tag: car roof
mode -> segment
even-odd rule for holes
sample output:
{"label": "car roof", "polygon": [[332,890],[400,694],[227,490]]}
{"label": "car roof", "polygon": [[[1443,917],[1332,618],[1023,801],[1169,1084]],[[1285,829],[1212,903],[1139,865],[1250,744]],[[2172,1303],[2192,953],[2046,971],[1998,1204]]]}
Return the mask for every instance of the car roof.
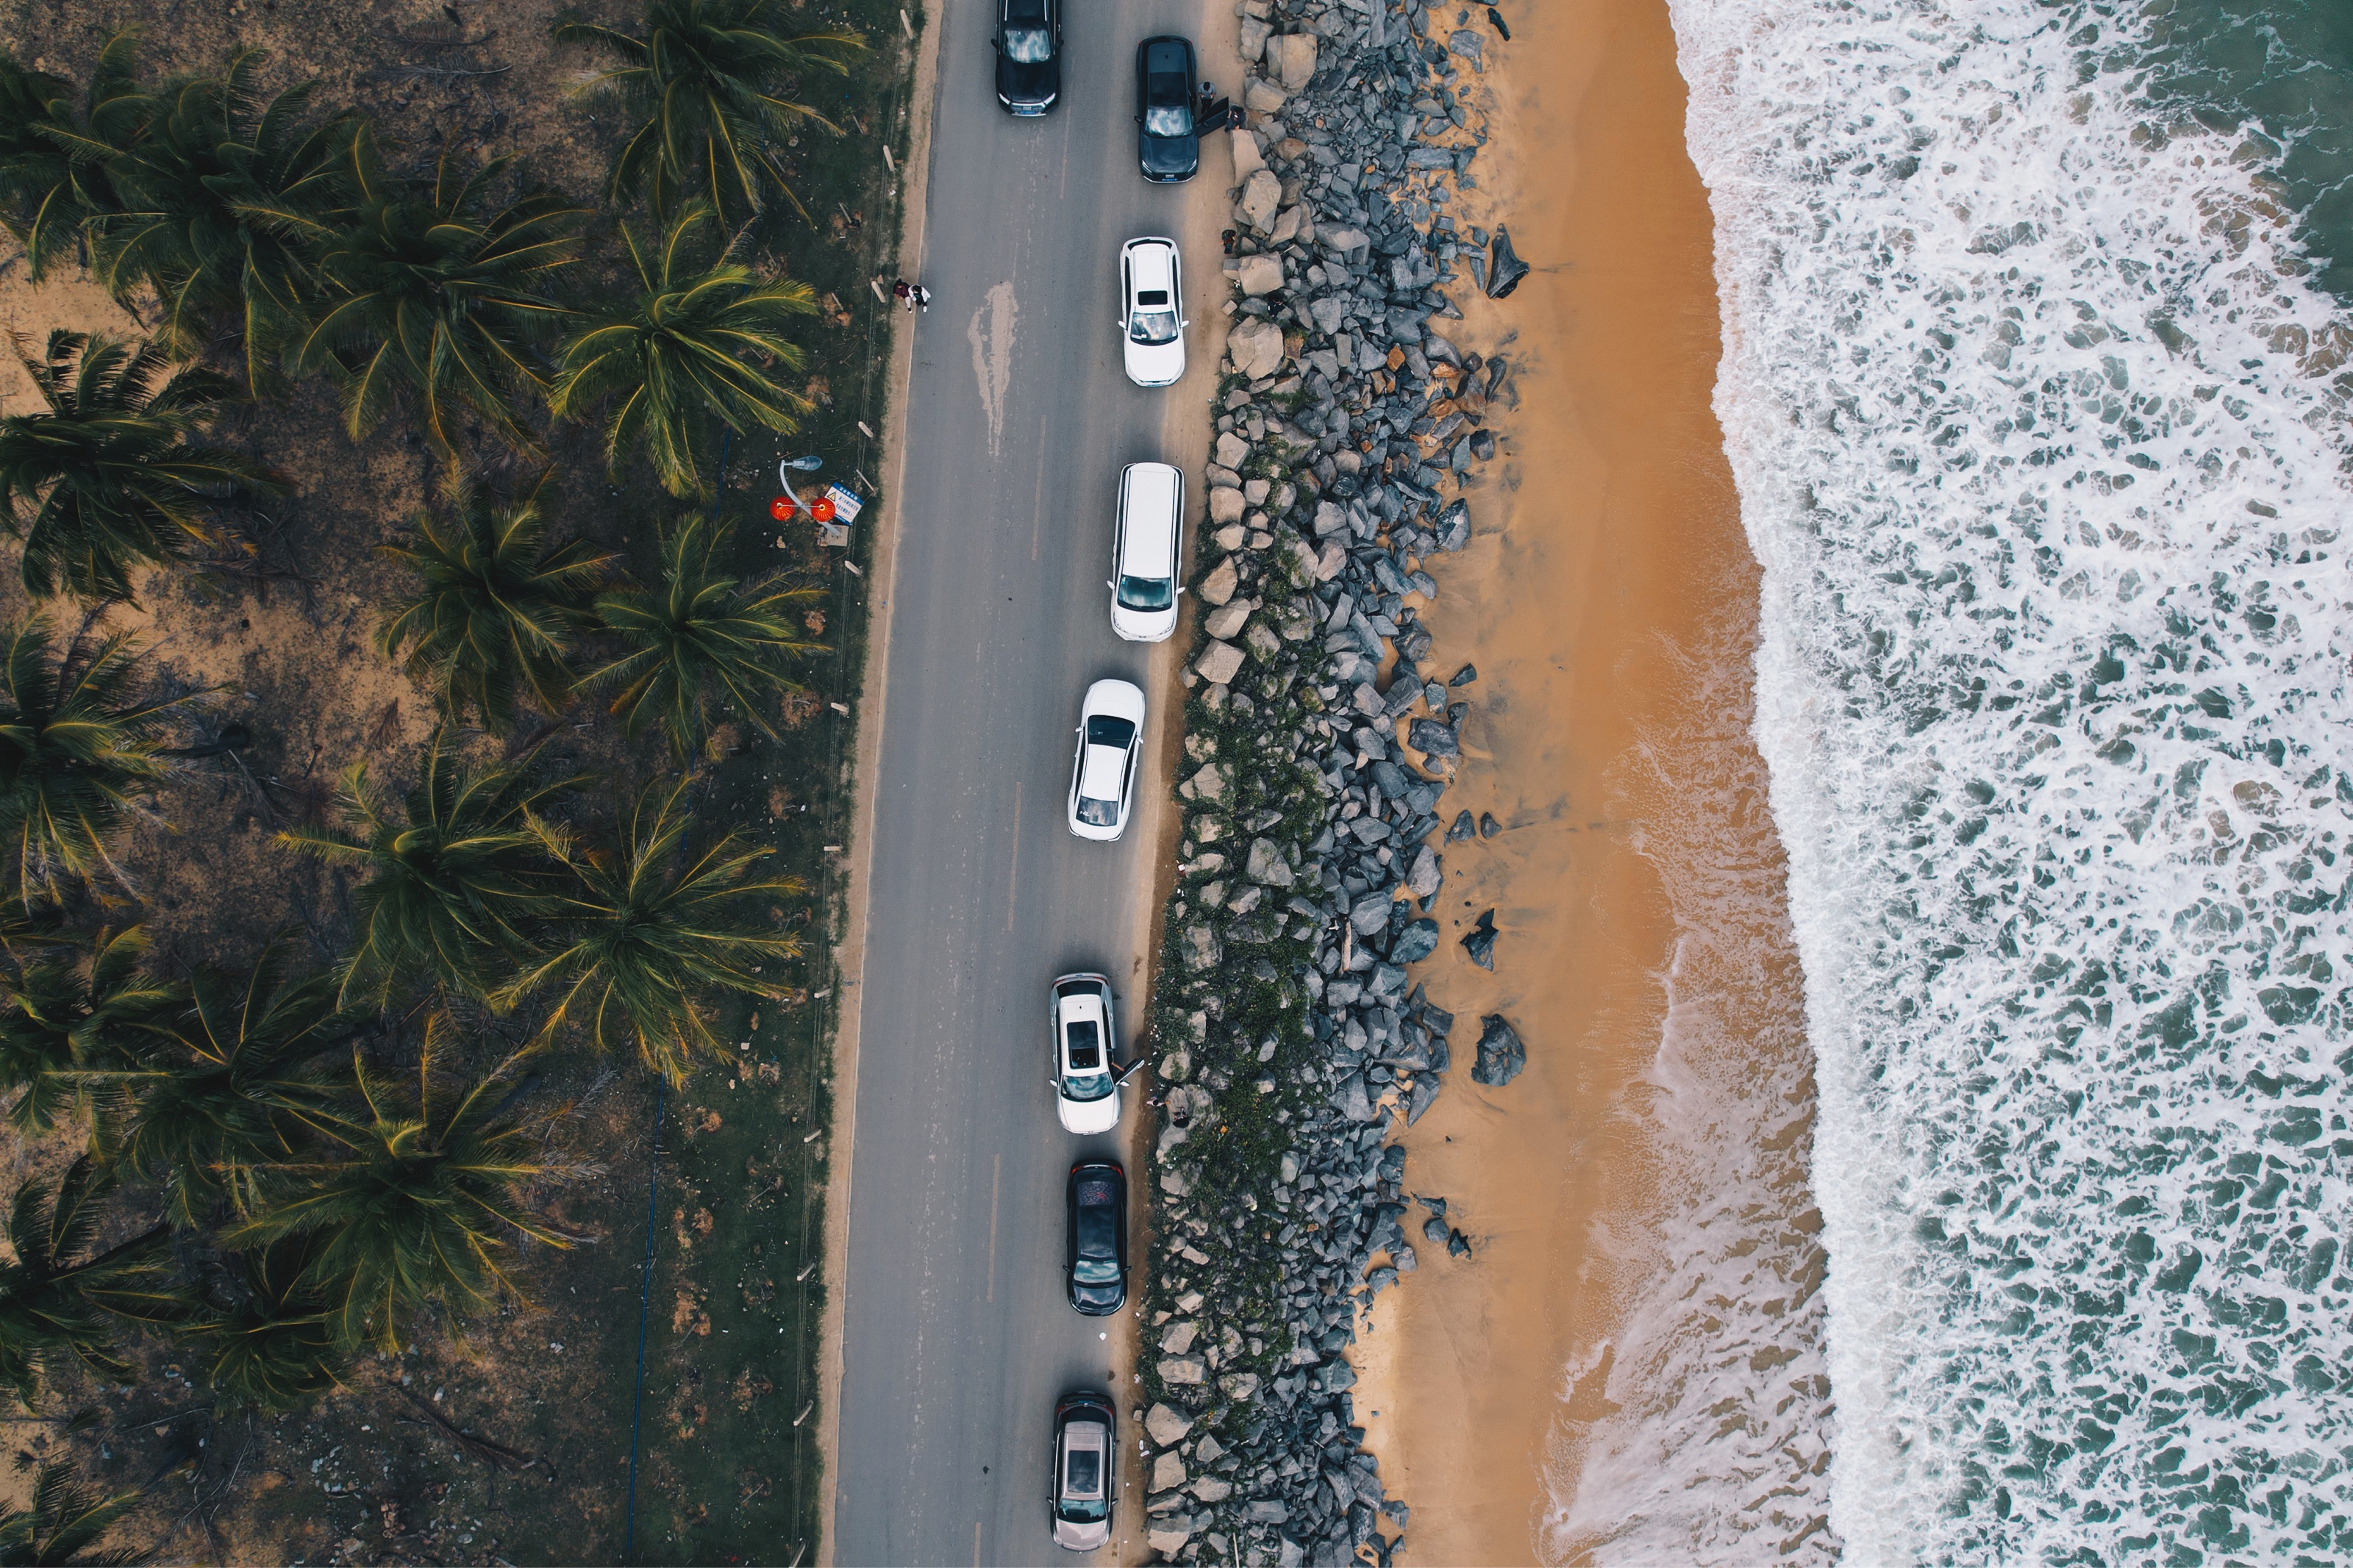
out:
{"label": "car roof", "polygon": [[1175,245],[1166,238],[1146,237],[1129,241],[1124,248],[1130,261],[1133,286],[1138,289],[1170,287],[1173,281]]}
{"label": "car roof", "polygon": [[1129,465],[1124,473],[1125,531],[1119,570],[1125,574],[1132,563],[1140,564],[1151,574],[1174,573],[1173,548],[1177,527],[1182,479],[1179,470],[1165,463],[1150,462]]}
{"label": "car roof", "polygon": [[1189,79],[1189,68],[1187,62],[1190,50],[1186,39],[1175,37],[1162,37],[1145,40],[1142,47],[1145,71],[1150,72],[1178,72],[1186,74]]}
{"label": "car roof", "polygon": [[1084,749],[1084,760],[1080,773],[1079,795],[1089,799],[1116,803],[1121,797],[1126,754],[1125,749],[1090,743]]}

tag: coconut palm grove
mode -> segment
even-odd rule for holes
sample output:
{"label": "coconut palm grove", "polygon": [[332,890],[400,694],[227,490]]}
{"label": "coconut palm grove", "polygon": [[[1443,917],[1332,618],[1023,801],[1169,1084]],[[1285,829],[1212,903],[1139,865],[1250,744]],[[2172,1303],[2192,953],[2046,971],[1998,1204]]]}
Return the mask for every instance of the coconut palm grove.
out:
{"label": "coconut palm grove", "polygon": [[[117,32],[83,71],[0,55],[0,209],[32,282],[100,288],[133,328],[19,332],[13,350],[34,392],[0,414],[0,520],[17,555],[0,644],[0,1089],[26,1174],[5,1207],[12,1259],[0,1267],[0,1379],[26,1418],[69,1430],[95,1391],[159,1375],[212,1416],[299,1412],[430,1336],[457,1336],[532,1294],[543,1262],[598,1237],[550,1202],[620,1151],[586,1146],[575,1101],[613,1074],[675,1093],[701,1073],[736,1073],[744,1009],[790,1003],[810,888],[773,846],[709,808],[714,767],[750,744],[784,748],[826,644],[824,584],[739,526],[718,488],[728,444],[796,434],[813,412],[809,330],[840,304],[784,271],[776,234],[817,226],[787,148],[839,138],[840,84],[869,51],[860,29],[766,0],[651,0],[633,20],[556,22],[610,163],[593,190],[540,183],[515,155],[414,144],[251,47],[194,62],[153,29]],[[386,710],[376,753],[257,761],[252,691],[192,679],[158,604],[219,604],[253,586],[354,610],[354,637],[415,695]],[[275,512],[305,492],[270,436],[309,406],[331,408],[335,438],[430,466],[420,503],[364,550],[364,581],[270,562]],[[182,831],[192,775],[250,795],[262,865],[301,896],[179,885],[138,847]],[[59,1446],[44,1450],[30,1506],[0,1514],[5,1561],[61,1561],[100,1542],[141,1494],[85,1484]]]}

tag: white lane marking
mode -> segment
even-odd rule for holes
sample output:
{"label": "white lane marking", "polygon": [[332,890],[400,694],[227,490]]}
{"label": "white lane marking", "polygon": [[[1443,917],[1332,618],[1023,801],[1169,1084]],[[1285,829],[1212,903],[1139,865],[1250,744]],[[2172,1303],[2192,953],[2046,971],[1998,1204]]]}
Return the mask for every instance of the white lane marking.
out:
{"label": "white lane marking", "polygon": [[1001,456],[1002,429],[1009,384],[1018,307],[1010,279],[993,285],[973,314],[967,330],[984,414],[988,425],[992,458]]}

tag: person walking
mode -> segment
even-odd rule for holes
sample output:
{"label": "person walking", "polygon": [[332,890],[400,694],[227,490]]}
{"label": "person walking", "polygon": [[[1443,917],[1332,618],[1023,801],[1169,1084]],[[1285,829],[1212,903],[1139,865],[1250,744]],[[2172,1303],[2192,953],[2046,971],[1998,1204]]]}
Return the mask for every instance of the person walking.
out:
{"label": "person walking", "polygon": [[894,299],[903,303],[906,309],[912,313],[915,308],[915,302],[913,286],[905,279],[902,278],[895,280],[892,293]]}
{"label": "person walking", "polygon": [[918,304],[927,314],[932,297],[931,292],[918,282],[911,286],[911,297],[913,303]]}

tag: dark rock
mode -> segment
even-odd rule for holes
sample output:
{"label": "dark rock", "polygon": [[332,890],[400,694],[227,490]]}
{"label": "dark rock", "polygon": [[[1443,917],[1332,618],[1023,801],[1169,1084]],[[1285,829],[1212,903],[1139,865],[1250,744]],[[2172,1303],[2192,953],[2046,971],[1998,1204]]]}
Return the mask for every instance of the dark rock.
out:
{"label": "dark rock", "polygon": [[[1486,8],[1486,15],[1491,24],[1504,41],[1511,41],[1511,33],[1505,20],[1495,6],[1491,5]],[[1403,1515],[1395,1516],[1397,1522],[1401,1528],[1407,1521]]]}
{"label": "dark rock", "polygon": [[1503,829],[1503,825],[1490,813],[1482,812],[1479,816],[1478,828],[1481,838],[1490,839],[1498,835]]}
{"label": "dark rock", "polygon": [[1431,1197],[1416,1194],[1416,1201],[1423,1206],[1435,1217],[1442,1219],[1446,1216],[1448,1209],[1448,1201],[1442,1197]]}
{"label": "dark rock", "polygon": [[1450,1228],[1441,1214],[1435,1214],[1425,1221],[1421,1230],[1425,1239],[1434,1244],[1443,1245],[1447,1241]]}
{"label": "dark rock", "polygon": [[1488,277],[1485,291],[1489,297],[1499,300],[1508,297],[1533,268],[1517,256],[1510,242],[1507,230],[1499,226],[1493,233],[1488,258]]}
{"label": "dark rock", "polygon": [[1450,1233],[1447,1243],[1449,1253],[1453,1256],[1468,1258],[1472,1255],[1472,1248],[1467,1237],[1457,1228]]}
{"label": "dark rock", "polygon": [[1406,1118],[1409,1126],[1414,1124],[1434,1101],[1440,1088],[1440,1079],[1435,1072],[1424,1072],[1417,1078],[1408,1097]]}
{"label": "dark rock", "polygon": [[1353,904],[1349,912],[1350,922],[1359,936],[1369,936],[1382,930],[1388,922],[1395,901],[1387,890],[1376,889],[1366,893]]}
{"label": "dark rock", "polygon": [[1409,787],[1407,776],[1402,769],[1388,760],[1376,760],[1368,770],[1375,786],[1384,796],[1394,799],[1405,796]]}
{"label": "dark rock", "polygon": [[1476,831],[1472,815],[1467,809],[1461,812],[1446,833],[1446,842],[1452,843],[1464,841],[1472,837]]}
{"label": "dark rock", "polygon": [[1492,431],[1482,429],[1475,432],[1470,438],[1471,454],[1480,461],[1490,461],[1495,457],[1497,447],[1496,439]]}
{"label": "dark rock", "polygon": [[1458,498],[1440,512],[1436,523],[1435,541],[1438,550],[1448,552],[1458,552],[1468,545],[1472,532],[1467,501]]}
{"label": "dark rock", "polygon": [[1453,756],[1460,754],[1460,745],[1455,731],[1450,726],[1433,720],[1416,719],[1408,727],[1408,745],[1430,756]]}
{"label": "dark rock", "polygon": [[1461,943],[1475,963],[1491,972],[1494,969],[1493,950],[1498,933],[1494,925],[1494,910],[1491,908],[1480,916],[1474,929],[1461,939]]}
{"label": "dark rock", "polygon": [[1451,687],[1459,688],[1475,682],[1479,676],[1474,664],[1466,662],[1446,683]]}
{"label": "dark rock", "polygon": [[1428,957],[1438,945],[1439,929],[1435,920],[1420,919],[1410,922],[1393,942],[1389,955],[1391,963],[1400,964],[1418,962]]}
{"label": "dark rock", "polygon": [[1494,1087],[1508,1085],[1525,1066],[1525,1048],[1516,1032],[1500,1014],[1482,1016],[1482,1031],[1477,1046],[1477,1059],[1472,1072],[1474,1082]]}

